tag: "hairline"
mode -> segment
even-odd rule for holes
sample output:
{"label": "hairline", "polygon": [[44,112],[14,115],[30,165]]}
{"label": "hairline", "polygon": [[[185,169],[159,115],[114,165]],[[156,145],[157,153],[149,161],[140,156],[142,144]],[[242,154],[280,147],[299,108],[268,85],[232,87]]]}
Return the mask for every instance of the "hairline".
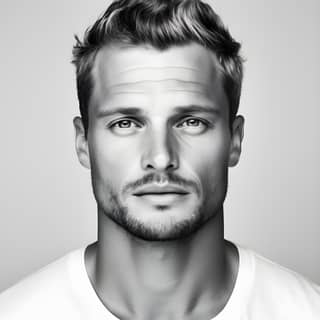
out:
{"label": "hairline", "polygon": [[93,55],[91,62],[89,75],[90,87],[90,94],[87,105],[87,132],[89,129],[89,111],[92,106],[93,102],[92,101],[96,87],[95,70],[97,70],[97,57],[100,52],[104,49],[108,47],[112,49],[127,49],[143,47],[148,48],[154,49],[160,52],[163,51],[169,50],[170,48],[187,46],[193,44],[197,44],[203,48],[209,51],[210,55],[215,61],[215,65],[219,73],[219,80],[222,81],[222,88],[225,95],[227,99],[228,105],[228,110],[229,120],[231,120],[231,102],[228,94],[225,88],[226,72],[223,67],[216,53],[211,49],[196,41],[192,40],[187,40],[183,43],[169,45],[165,48],[159,48],[149,43],[139,43],[137,44],[129,43],[119,40],[112,40],[111,42],[105,43],[98,47],[89,54]]}

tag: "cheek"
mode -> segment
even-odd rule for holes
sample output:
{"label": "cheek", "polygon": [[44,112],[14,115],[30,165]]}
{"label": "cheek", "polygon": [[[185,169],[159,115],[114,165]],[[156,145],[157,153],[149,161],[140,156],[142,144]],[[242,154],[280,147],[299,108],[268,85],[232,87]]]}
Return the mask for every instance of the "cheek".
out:
{"label": "cheek", "polygon": [[134,141],[130,141],[130,139],[116,139],[100,131],[92,134],[89,140],[89,149],[91,166],[92,176],[101,183],[110,185],[114,188],[118,188],[123,183],[127,177],[129,172],[136,161],[136,155],[138,152],[138,147]]}
{"label": "cheek", "polygon": [[192,145],[192,147],[185,151],[184,157],[201,181],[202,186],[204,190],[214,190],[220,183],[224,183],[227,175],[229,154],[230,139],[228,133],[225,134],[210,136],[198,143]]}

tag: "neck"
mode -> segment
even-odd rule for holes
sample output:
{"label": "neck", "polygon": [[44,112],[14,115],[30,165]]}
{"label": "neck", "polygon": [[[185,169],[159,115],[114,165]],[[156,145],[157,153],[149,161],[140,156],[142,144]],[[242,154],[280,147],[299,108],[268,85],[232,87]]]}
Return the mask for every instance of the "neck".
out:
{"label": "neck", "polygon": [[225,306],[234,286],[238,266],[236,249],[229,243],[224,240],[223,229],[223,208],[211,219],[190,237],[175,241],[146,241],[134,237],[106,216],[103,212],[99,211],[98,218],[98,241],[87,248],[85,257],[87,270],[90,279],[100,299],[111,312],[121,319],[158,319],[175,319],[212,318]]}

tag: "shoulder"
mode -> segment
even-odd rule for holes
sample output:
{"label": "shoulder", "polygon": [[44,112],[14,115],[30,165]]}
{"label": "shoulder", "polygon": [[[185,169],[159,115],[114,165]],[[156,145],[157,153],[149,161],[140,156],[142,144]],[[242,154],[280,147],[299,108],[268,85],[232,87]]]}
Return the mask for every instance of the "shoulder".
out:
{"label": "shoulder", "polygon": [[265,319],[266,313],[270,319],[282,319],[286,318],[297,319],[320,319],[320,287],[305,277],[262,256],[250,250],[242,248],[239,252],[246,256],[251,261],[252,269],[252,286],[250,298],[249,308],[259,314],[263,311],[264,315],[261,313],[261,319]]}
{"label": "shoulder", "polygon": [[[81,256],[81,250],[79,249],[68,254],[42,268],[11,287],[0,294],[0,319],[20,319],[24,318],[33,317],[33,319],[40,319],[40,317],[50,319],[52,315],[56,313],[57,306],[65,306],[67,314],[71,304],[69,303],[72,296],[73,289],[72,276],[72,266]],[[68,305],[65,303],[69,300]]]}

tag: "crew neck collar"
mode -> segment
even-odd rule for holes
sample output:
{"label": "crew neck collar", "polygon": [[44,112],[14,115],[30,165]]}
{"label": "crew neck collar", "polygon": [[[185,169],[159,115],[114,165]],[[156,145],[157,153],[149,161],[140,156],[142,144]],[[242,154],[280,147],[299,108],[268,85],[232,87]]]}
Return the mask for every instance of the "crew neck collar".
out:
{"label": "crew neck collar", "polygon": [[[90,318],[99,317],[109,320],[115,320],[119,319],[103,304],[92,285],[86,270],[85,263],[85,250],[87,246],[85,246],[71,253],[69,264],[70,275],[75,292],[78,296],[87,313],[89,312]],[[253,257],[251,251],[234,243],[233,242],[238,252],[239,260],[239,264],[237,276],[233,290],[226,305],[215,317],[209,320],[225,320],[233,318],[236,315],[240,316],[244,311],[248,302],[252,286],[254,274],[254,266]]]}

